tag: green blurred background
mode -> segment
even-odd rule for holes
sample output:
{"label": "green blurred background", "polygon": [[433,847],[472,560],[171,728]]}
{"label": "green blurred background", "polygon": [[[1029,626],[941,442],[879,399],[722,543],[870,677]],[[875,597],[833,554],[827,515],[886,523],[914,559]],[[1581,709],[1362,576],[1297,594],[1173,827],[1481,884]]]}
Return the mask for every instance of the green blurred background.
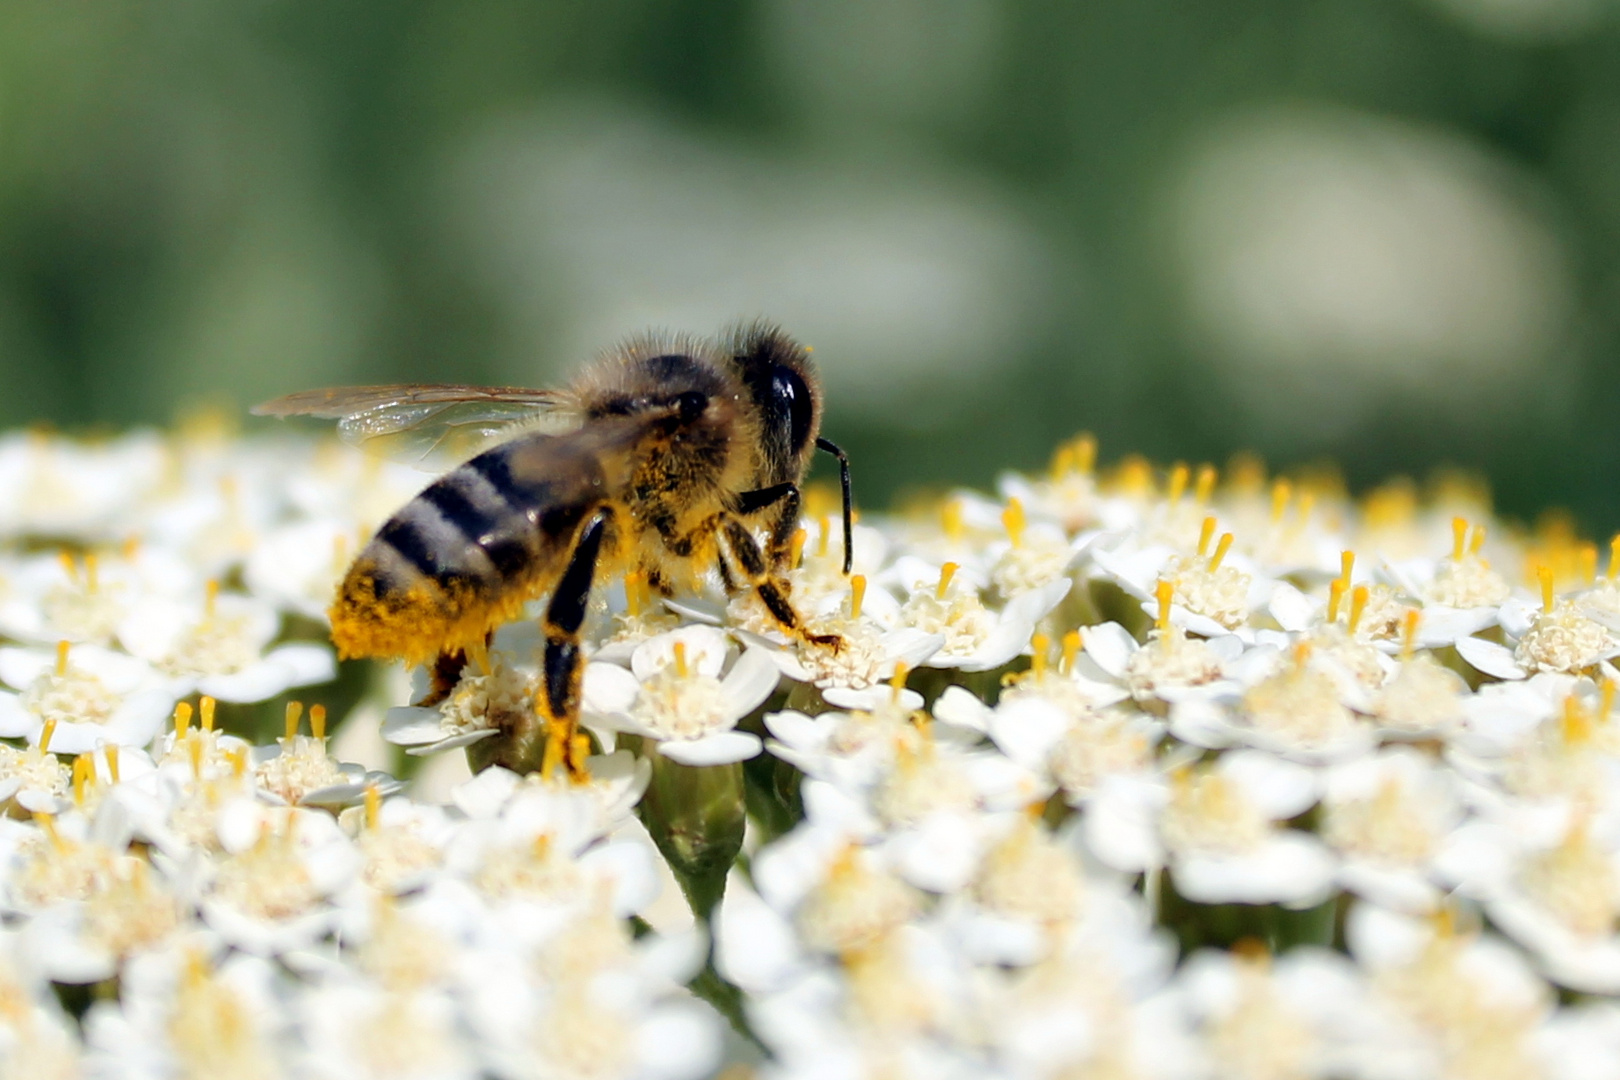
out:
{"label": "green blurred background", "polygon": [[1055,441],[1085,427],[1100,435],[1104,460],[1131,451],[1198,462],[1253,448],[1277,466],[1335,458],[1356,486],[1446,463],[1483,470],[1514,515],[1562,503],[1603,534],[1620,524],[1620,21],[1605,0],[1091,0],[1066,4],[967,0],[597,0],[591,4],[199,0],[77,4],[2,0],[0,36],[0,422],[89,426],[168,421],[186,402],[254,400],[313,385],[410,379],[549,384],[612,340],[651,325],[707,332],[741,316],[770,315],[815,346],[832,396],[826,431],[854,453],[862,501],[880,504],[908,486],[990,481],[999,468],[1041,466]]}

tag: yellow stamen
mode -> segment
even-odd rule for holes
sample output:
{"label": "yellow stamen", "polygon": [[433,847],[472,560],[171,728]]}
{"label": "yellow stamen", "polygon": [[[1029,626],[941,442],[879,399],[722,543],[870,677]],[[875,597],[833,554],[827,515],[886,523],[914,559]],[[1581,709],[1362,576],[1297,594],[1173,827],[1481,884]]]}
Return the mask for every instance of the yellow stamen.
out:
{"label": "yellow stamen", "polygon": [[1178,503],[1184,493],[1190,478],[1190,469],[1186,464],[1177,462],[1173,467],[1170,473],[1167,486],[1167,501],[1172,504]]}
{"label": "yellow stamen", "polygon": [[1334,578],[1330,584],[1330,588],[1327,609],[1327,622],[1332,623],[1337,621],[1340,607],[1347,587],[1346,581],[1342,578]]}
{"label": "yellow stamen", "polygon": [[819,537],[816,551],[817,557],[827,557],[831,531],[831,521],[828,515],[822,514],[819,520]]}
{"label": "yellow stamen", "polygon": [[473,665],[476,674],[488,676],[492,671],[486,643],[481,639],[477,639],[467,644],[464,651],[467,658]]}
{"label": "yellow stamen", "polygon": [[891,702],[896,704],[900,701],[910,669],[905,663],[901,662],[896,664],[895,670],[889,681],[891,689]]}
{"label": "yellow stamen", "polygon": [[1610,560],[1607,570],[1607,579],[1613,582],[1620,573],[1620,533],[1616,533],[1610,543]]}
{"label": "yellow stamen", "polygon": [[941,568],[935,594],[937,600],[944,600],[951,582],[960,566],[954,562],[945,562]]}
{"label": "yellow stamen", "polygon": [[1578,552],[1581,579],[1583,583],[1589,585],[1595,581],[1598,558],[1597,546],[1589,541],[1580,545]]}
{"label": "yellow stamen", "polygon": [[1284,478],[1279,478],[1272,484],[1270,519],[1273,524],[1280,523],[1292,498],[1292,484]]}
{"label": "yellow stamen", "polygon": [[45,833],[54,850],[60,853],[65,852],[69,846],[66,839],[62,837],[56,828],[53,815],[44,812],[36,811],[32,815],[35,822]]}
{"label": "yellow stamen", "polygon": [[324,740],[326,736],[326,727],[327,711],[324,704],[315,704],[310,707],[310,723],[312,736],[318,740]]}
{"label": "yellow stamen", "polygon": [[227,751],[226,756],[231,765],[233,777],[240,779],[246,774],[249,752],[246,746],[237,746]]}
{"label": "yellow stamen", "polygon": [[215,617],[217,609],[217,602],[220,590],[220,585],[218,579],[211,579],[206,583],[205,606],[205,617],[211,619]]}
{"label": "yellow stamen", "polygon": [[1171,603],[1174,593],[1174,585],[1170,580],[1162,578],[1157,581],[1155,592],[1158,605],[1158,613],[1156,619],[1156,627],[1161,635],[1170,633],[1170,615]]}
{"label": "yellow stamen", "polygon": [[1217,519],[1213,516],[1206,516],[1203,520],[1196,554],[1200,557],[1206,556],[1217,526]]}
{"label": "yellow stamen", "polygon": [[60,549],[57,553],[58,560],[72,582],[77,583],[79,576],[77,563],[73,555],[66,549]]}
{"label": "yellow stamen", "polygon": [[867,586],[867,580],[864,575],[856,574],[850,577],[851,592],[850,603],[850,620],[856,620],[860,618],[865,593]]}
{"label": "yellow stamen", "polygon": [[366,786],[364,797],[364,819],[366,827],[371,830],[377,829],[379,824],[381,804],[380,790],[374,782]]}
{"label": "yellow stamen", "polygon": [[790,555],[789,564],[791,568],[796,568],[801,564],[804,550],[808,537],[806,530],[801,527],[795,530],[790,540]]}
{"label": "yellow stamen", "polygon": [[108,744],[104,749],[110,780],[115,784],[120,782],[120,753],[117,744]]}
{"label": "yellow stamen", "polygon": [[192,737],[187,742],[187,751],[193,770],[194,778],[200,780],[202,776],[202,770],[204,747],[204,741],[199,737]]}
{"label": "yellow stamen", "polygon": [[1050,469],[1052,479],[1058,480],[1072,472],[1074,465],[1074,448],[1068,444],[1062,444],[1055,450]]}
{"label": "yellow stamen", "polygon": [[203,731],[210,732],[214,730],[215,722],[216,701],[212,697],[205,695],[200,698],[199,705],[199,711],[200,725]]}
{"label": "yellow stamen", "polygon": [[72,790],[74,803],[82,808],[84,804],[86,784],[90,761],[88,755],[81,754],[74,758],[72,769]]}
{"label": "yellow stamen", "polygon": [[193,706],[188,702],[178,702],[175,707],[173,713],[173,725],[177,740],[186,736],[190,728],[193,712]]}
{"label": "yellow stamen", "polygon": [[1601,721],[1607,722],[1612,713],[1618,687],[1614,680],[1605,678],[1600,687],[1600,701],[1598,717]]}
{"label": "yellow stamen", "polygon": [[1366,584],[1354,586],[1351,596],[1351,604],[1348,622],[1348,628],[1351,633],[1355,633],[1367,606],[1370,596],[1370,589]]}
{"label": "yellow stamen", "polygon": [[86,591],[94,594],[98,589],[98,559],[95,553],[91,552],[84,555],[84,561],[86,580]]}
{"label": "yellow stamen", "polygon": [[1234,540],[1233,534],[1229,532],[1223,534],[1217,544],[1216,549],[1209,561],[1207,569],[1210,574],[1218,570],[1230,550]]}
{"label": "yellow stamen", "polygon": [[1077,629],[1073,629],[1064,634],[1061,644],[1062,653],[1061,666],[1061,672],[1067,674],[1073,671],[1074,663],[1082,644],[1081,632]]}
{"label": "yellow stamen", "polygon": [[1565,698],[1561,730],[1563,741],[1567,744],[1584,743],[1590,738],[1591,732],[1590,720],[1575,694]]}
{"label": "yellow stamen", "polygon": [[1092,472],[1095,466],[1097,450],[1097,440],[1091,433],[1082,433],[1073,440],[1075,469],[1078,473],[1087,474]]}
{"label": "yellow stamen", "polygon": [[1536,572],[1540,585],[1544,612],[1552,612],[1555,602],[1555,596],[1553,574],[1551,567],[1543,564],[1537,566]]}
{"label": "yellow stamen", "polygon": [[1025,514],[1020,500],[1015,497],[1008,500],[1008,504],[1002,513],[1001,520],[1014,548],[1020,546],[1023,533],[1027,524]]}
{"label": "yellow stamen", "polygon": [[48,753],[50,745],[55,733],[58,721],[53,717],[44,721],[39,740],[39,749],[41,754]]}
{"label": "yellow stamen", "polygon": [[1350,550],[1346,550],[1341,553],[1341,573],[1340,578],[1348,589],[1351,580],[1355,561],[1355,553]]}
{"label": "yellow stamen", "polygon": [[638,618],[641,613],[641,605],[640,588],[643,576],[640,571],[629,571],[624,576],[624,588],[626,599],[627,613],[632,618]]}
{"label": "yellow stamen", "polygon": [[1482,524],[1474,527],[1469,544],[1469,553],[1478,556],[1486,539],[1486,527]]}
{"label": "yellow stamen", "polygon": [[690,676],[685,642],[677,640],[673,644],[672,648],[673,656],[673,664],[677,677],[684,679]]}
{"label": "yellow stamen", "polygon": [[949,541],[956,544],[961,541],[964,535],[963,506],[960,498],[949,498],[941,506],[942,530]]}
{"label": "yellow stamen", "polygon": [[1466,552],[1469,527],[1467,520],[1459,515],[1452,519],[1453,545],[1451,555],[1452,561],[1461,561]]}
{"label": "yellow stamen", "polygon": [[284,738],[290,742],[295,739],[298,733],[303,711],[303,704],[298,701],[291,701],[286,705],[284,717]]}
{"label": "yellow stamen", "polygon": [[1302,668],[1308,664],[1313,651],[1312,643],[1308,640],[1302,640],[1294,644],[1293,657],[1296,666]]}
{"label": "yellow stamen", "polygon": [[1206,463],[1200,466],[1196,476],[1194,488],[1194,496],[1198,504],[1202,505],[1208,503],[1213,493],[1218,474],[1214,466]]}
{"label": "yellow stamen", "polygon": [[126,561],[131,561],[135,559],[140,550],[140,538],[137,536],[131,536],[124,541],[120,547],[120,556]]}
{"label": "yellow stamen", "polygon": [[70,647],[70,642],[63,640],[57,643],[56,651],[55,674],[59,677],[65,676],[67,672]]}
{"label": "yellow stamen", "polygon": [[1035,676],[1039,677],[1045,674],[1048,664],[1048,654],[1051,644],[1050,636],[1042,633],[1035,633],[1031,640],[1032,655],[1031,670]]}
{"label": "yellow stamen", "polygon": [[1402,660],[1410,662],[1414,654],[1417,630],[1421,619],[1421,610],[1415,607],[1407,608],[1403,616],[1402,635]]}

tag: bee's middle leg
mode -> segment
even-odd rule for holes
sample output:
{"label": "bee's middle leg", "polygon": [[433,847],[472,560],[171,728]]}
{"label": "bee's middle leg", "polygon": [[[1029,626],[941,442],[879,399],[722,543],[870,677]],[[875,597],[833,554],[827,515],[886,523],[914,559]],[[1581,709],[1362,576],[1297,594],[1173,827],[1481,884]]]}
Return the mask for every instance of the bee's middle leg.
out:
{"label": "bee's middle leg", "polygon": [[722,536],[743,577],[754,590],[770,614],[784,630],[805,641],[839,650],[844,640],[838,635],[813,634],[808,631],[789,600],[785,583],[770,574],[765,557],[750,531],[736,518],[726,518],[722,524]]}
{"label": "bee's middle leg", "polygon": [[580,646],[580,630],[584,621],[594,573],[610,513],[600,509],[590,518],[583,529],[542,619],[545,642],[542,664],[542,685],[538,696],[550,725],[544,772],[548,772],[556,755],[572,777],[584,776],[585,744],[577,730],[584,662]]}

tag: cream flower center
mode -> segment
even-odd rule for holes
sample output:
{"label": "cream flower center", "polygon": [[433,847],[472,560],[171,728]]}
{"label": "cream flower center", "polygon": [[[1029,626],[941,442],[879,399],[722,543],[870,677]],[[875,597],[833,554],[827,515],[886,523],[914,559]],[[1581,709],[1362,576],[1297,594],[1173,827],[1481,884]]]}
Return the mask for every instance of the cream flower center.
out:
{"label": "cream flower center", "polygon": [[1609,855],[1591,840],[1585,828],[1577,825],[1557,847],[1529,858],[1521,870],[1519,880],[1526,893],[1572,931],[1585,938],[1603,938],[1613,933],[1620,904],[1620,883]]}
{"label": "cream flower center", "polygon": [[1417,797],[1398,781],[1391,779],[1383,784],[1375,795],[1367,798],[1327,804],[1323,837],[1333,847],[1376,863],[1399,868],[1413,868],[1421,865],[1434,853],[1438,839],[1427,823],[1430,815]]}
{"label": "cream flower center", "polygon": [[253,846],[224,860],[220,865],[212,889],[213,898],[249,916],[266,920],[279,920],[299,916],[311,909],[320,899],[289,830],[278,834],[266,826]]}
{"label": "cream flower center", "polygon": [[803,941],[812,948],[835,954],[845,954],[874,943],[911,918],[918,908],[918,898],[911,888],[891,875],[862,867],[853,850],[834,862],[823,881],[806,899],[797,913],[797,922]]}
{"label": "cream flower center", "polygon": [[692,740],[729,727],[733,718],[727,715],[727,705],[720,678],[692,671],[682,674],[672,664],[657,671],[640,686],[640,691],[629,711],[632,718],[658,740]]}
{"label": "cream flower center", "polygon": [[76,666],[69,660],[67,664],[46,672],[37,678],[20,696],[20,705],[46,723],[53,721],[106,724],[119,707],[120,697],[105,686],[99,677]]}
{"label": "cream flower center", "polygon": [[1442,560],[1424,596],[1431,603],[1458,608],[1496,607],[1511,595],[1511,588],[1502,576],[1491,569],[1484,559],[1473,553],[1465,553],[1459,557]]}
{"label": "cream flower center", "polygon": [[1606,630],[1596,622],[1579,613],[1574,604],[1564,600],[1537,618],[1515,648],[1515,657],[1520,664],[1534,671],[1574,673],[1600,660],[1613,646]]}
{"label": "cream flower center", "polygon": [[346,778],[327,752],[325,739],[299,735],[290,740],[285,738],[277,740],[281,747],[281,753],[262,762],[254,772],[260,786],[291,804],[296,804],[306,795],[321,788],[344,782]]}
{"label": "cream flower center", "polygon": [[1124,679],[1136,700],[1145,701],[1154,698],[1160,689],[1195,686],[1215,681],[1221,677],[1220,661],[1213,650],[1202,639],[1190,638],[1180,628],[1172,626],[1166,631],[1154,630],[1147,643],[1133,653],[1127,663]]}
{"label": "cream flower center", "polygon": [[166,673],[177,676],[201,677],[237,673],[260,659],[258,644],[250,633],[250,620],[245,616],[228,616],[215,614],[207,616],[182,634],[170,654],[159,665]]}
{"label": "cream flower center", "polygon": [[534,686],[529,678],[497,654],[490,657],[491,670],[483,673],[472,663],[464,669],[453,691],[439,706],[441,730],[450,737],[491,729],[508,730],[523,726],[521,722],[532,713]]}
{"label": "cream flower center", "polygon": [[1160,821],[1161,834],[1168,848],[1181,853],[1244,854],[1257,849],[1271,833],[1270,824],[1253,803],[1224,776],[1206,771],[1199,775],[1173,777],[1170,800]]}
{"label": "cream flower center", "polygon": [[1356,725],[1354,714],[1340,702],[1337,686],[1331,676],[1308,665],[1295,663],[1287,666],[1250,689],[1243,697],[1241,709],[1248,728],[1298,749],[1315,749],[1330,745],[1350,733]]}
{"label": "cream flower center", "polygon": [[973,885],[973,894],[982,905],[1001,914],[1032,919],[1044,923],[1057,923],[1078,917],[1083,897],[1083,883],[1073,857],[1031,820],[1020,820],[1008,836],[988,853]]}
{"label": "cream flower center", "polygon": [[1089,793],[1095,785],[1108,776],[1139,771],[1148,767],[1152,760],[1151,744],[1143,733],[1120,721],[1100,716],[1095,722],[1079,724],[1069,730],[1050,752],[1047,763],[1053,777],[1068,795],[1083,795]]}
{"label": "cream flower center", "polygon": [[1458,675],[1424,654],[1403,662],[1396,674],[1380,691],[1373,704],[1373,713],[1388,726],[1401,731],[1417,732],[1454,727],[1462,721],[1462,695],[1467,687]]}

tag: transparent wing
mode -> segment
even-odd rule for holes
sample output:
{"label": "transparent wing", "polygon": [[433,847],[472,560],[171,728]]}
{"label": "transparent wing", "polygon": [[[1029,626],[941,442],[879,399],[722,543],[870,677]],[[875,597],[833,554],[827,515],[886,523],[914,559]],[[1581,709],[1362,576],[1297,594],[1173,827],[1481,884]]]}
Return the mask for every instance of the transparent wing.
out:
{"label": "transparent wing", "polygon": [[254,414],[284,417],[301,415],[338,420],[338,434],[343,440],[389,458],[415,464],[429,460],[464,460],[516,429],[562,431],[578,425],[563,396],[555,392],[512,387],[402,384],[325,389],[296,393],[255,407]]}

